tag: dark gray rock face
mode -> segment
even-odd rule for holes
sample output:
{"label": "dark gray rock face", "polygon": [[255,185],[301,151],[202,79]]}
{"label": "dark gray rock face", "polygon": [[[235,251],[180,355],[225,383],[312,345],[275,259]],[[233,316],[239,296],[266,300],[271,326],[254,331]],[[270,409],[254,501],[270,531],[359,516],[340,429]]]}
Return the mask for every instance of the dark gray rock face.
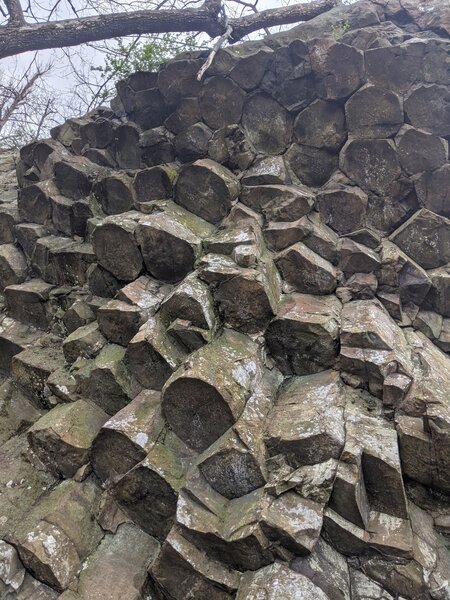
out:
{"label": "dark gray rock face", "polygon": [[201,82],[196,78],[205,54],[182,55],[153,73],[136,73],[119,83],[111,109],[102,107],[53,129],[51,139],[30,144],[16,157],[0,152],[0,599],[11,600],[450,600],[450,198],[448,62],[450,26],[447,4],[441,0],[363,0],[333,9],[280,35],[219,50]]}
{"label": "dark gray rock face", "polygon": [[288,112],[267,94],[255,93],[254,95],[250,95],[245,105],[242,120],[243,127],[251,143],[258,152],[269,155],[274,154],[279,154],[285,150],[290,141],[292,129],[291,117]]}

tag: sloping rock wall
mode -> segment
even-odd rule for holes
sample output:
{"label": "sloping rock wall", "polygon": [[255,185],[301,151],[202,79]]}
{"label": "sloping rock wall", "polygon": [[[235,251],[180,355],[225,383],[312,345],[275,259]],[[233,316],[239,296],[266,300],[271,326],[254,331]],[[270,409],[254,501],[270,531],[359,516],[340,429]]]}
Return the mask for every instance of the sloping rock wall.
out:
{"label": "sloping rock wall", "polygon": [[153,73],[137,73],[120,83],[113,105],[70,120],[52,131],[52,138],[23,147],[16,164],[18,187],[12,182],[13,156],[0,156],[0,370],[0,597],[4,599],[120,600],[169,599],[448,600],[450,596],[450,317],[449,14],[443,2],[377,2],[340,7],[286,33],[219,52],[203,83],[195,79],[205,55],[182,56]]}

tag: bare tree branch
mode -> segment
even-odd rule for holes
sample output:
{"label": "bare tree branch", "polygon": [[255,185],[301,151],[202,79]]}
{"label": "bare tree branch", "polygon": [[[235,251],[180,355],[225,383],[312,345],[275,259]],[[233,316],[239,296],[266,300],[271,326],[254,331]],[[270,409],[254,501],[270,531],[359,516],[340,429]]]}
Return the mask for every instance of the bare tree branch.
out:
{"label": "bare tree branch", "polygon": [[[98,88],[98,90],[94,94],[88,105],[88,110],[91,110],[99,100],[103,91],[108,85],[111,80],[114,76],[114,73],[111,73]],[[127,61],[132,51],[139,41],[140,37],[138,36],[130,45],[126,53],[121,62],[122,65]]]}
{"label": "bare tree branch", "polygon": [[332,8],[338,3],[337,0],[321,0],[305,4],[297,4],[280,8],[271,9],[243,16],[239,18],[229,20],[229,24],[233,30],[231,37],[231,41],[236,42],[253,32],[264,28],[295,23],[302,21],[307,21]]}
{"label": "bare tree branch", "polygon": [[201,81],[205,73],[211,65],[217,53],[222,46],[226,40],[230,38],[233,30],[232,30],[231,26],[227,26],[225,33],[218,39],[211,51],[207,59],[199,71],[197,75],[197,80]]}
{"label": "bare tree branch", "polygon": [[52,111],[52,106],[53,98],[48,98],[45,104],[38,122],[36,125],[36,130],[34,134],[33,141],[39,140],[40,135],[45,123],[49,115]]}
{"label": "bare tree branch", "polygon": [[0,59],[9,56],[32,50],[64,47],[78,45],[86,42],[138,34],[153,33],[202,31],[213,37],[222,34],[224,29],[218,18],[222,0],[206,0],[200,8],[195,8],[167,10],[147,10],[119,13],[43,23],[26,24],[20,27],[15,27],[13,32],[9,27],[0,27]]}
{"label": "bare tree branch", "polygon": [[19,0],[3,0],[6,7],[7,11],[9,15],[9,19],[8,26],[19,26],[25,24],[25,20],[22,8]]}
{"label": "bare tree branch", "polygon": [[[6,86],[1,96],[5,95],[6,97],[4,105],[0,106],[0,132],[11,117],[12,115],[26,99],[32,90],[35,83],[43,74],[38,70],[27,80],[23,86],[17,89],[11,86],[9,90]],[[9,105],[6,101],[9,94]]]}
{"label": "bare tree branch", "polygon": [[[0,27],[0,59],[9,56],[32,50],[73,46],[88,42],[127,36],[153,33],[202,31],[214,38],[225,33],[227,28],[221,15],[221,0],[206,0],[199,8],[188,8],[168,10],[145,10],[83,17],[75,19],[28,24],[12,27],[6,26]],[[302,4],[270,10],[229,20],[228,24],[232,27],[231,41],[236,41],[254,31],[268,27],[308,20],[333,7],[339,0],[318,0],[307,4]],[[11,4],[17,5],[18,0],[3,0]]]}

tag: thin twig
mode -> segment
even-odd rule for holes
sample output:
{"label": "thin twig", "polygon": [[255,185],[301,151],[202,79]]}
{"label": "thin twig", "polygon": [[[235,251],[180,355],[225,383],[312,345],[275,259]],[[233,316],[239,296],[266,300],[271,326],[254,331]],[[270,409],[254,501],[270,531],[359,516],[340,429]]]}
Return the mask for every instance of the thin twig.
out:
{"label": "thin twig", "polygon": [[22,8],[19,0],[3,0],[9,15],[9,24],[16,26],[25,25],[25,20]]}
{"label": "thin twig", "polygon": [[222,46],[231,36],[233,32],[233,28],[228,24],[224,6],[222,5],[220,12],[223,18],[224,25],[226,26],[226,30],[224,34],[219,37],[217,41],[214,45],[207,59],[199,71],[197,75],[197,80],[201,81],[205,73],[211,65],[217,53]]}

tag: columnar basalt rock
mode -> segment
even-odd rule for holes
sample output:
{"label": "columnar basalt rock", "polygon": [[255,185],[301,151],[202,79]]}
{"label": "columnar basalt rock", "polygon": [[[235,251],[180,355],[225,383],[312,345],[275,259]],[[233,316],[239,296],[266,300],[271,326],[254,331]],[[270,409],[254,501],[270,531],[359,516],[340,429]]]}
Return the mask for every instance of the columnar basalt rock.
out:
{"label": "columnar basalt rock", "polygon": [[163,389],[162,408],[168,423],[178,436],[189,446],[197,451],[204,450],[232,425],[242,413],[248,398],[261,375],[261,361],[259,347],[245,335],[225,330],[221,336],[209,345],[195,352],[170,378]]}
{"label": "columnar basalt rock", "polygon": [[449,600],[450,562],[450,243],[448,70],[449,28],[445,1],[362,0],[335,8],[287,32],[220,49],[201,81],[197,76],[207,53],[185,54],[161,66],[156,73],[137,72],[120,82],[110,108],[101,107],[52,129],[52,139],[27,144],[18,155],[0,152],[0,597],[9,600],[145,600],[282,600]]}
{"label": "columnar basalt rock", "polygon": [[284,375],[289,375],[293,374],[298,375],[311,374],[334,366],[338,351],[338,344],[341,304],[335,296],[325,296],[321,297],[304,294],[284,294],[277,314],[266,330],[266,338],[269,352]]}
{"label": "columnar basalt rock", "polygon": [[[143,267],[143,259],[135,237],[135,232],[138,222],[138,213],[123,214],[125,215],[114,216],[97,224],[92,235],[92,241],[95,254],[98,263],[118,279],[124,281],[132,281],[136,279],[141,272]],[[112,246],[120,249],[120,252],[113,256],[108,249]]]}
{"label": "columnar basalt rock", "polygon": [[105,422],[92,444],[92,453],[91,458],[94,471],[101,481],[113,480],[118,476],[124,474],[145,458],[149,451],[155,444],[164,427],[164,423],[161,413],[160,393],[153,390],[143,390],[126,406]]}
{"label": "columnar basalt rock", "polygon": [[58,405],[36,422],[28,431],[28,438],[31,449],[47,467],[51,471],[57,476],[65,478],[73,477],[80,467],[82,467],[89,462],[89,454],[92,443],[100,428],[107,419],[107,415],[97,406],[80,399],[72,403]]}
{"label": "columnar basalt rock", "polygon": [[139,219],[135,234],[135,238],[140,248],[146,269],[154,277],[158,280],[170,283],[178,282],[193,270],[195,261],[200,253],[202,238],[208,235],[211,231],[209,224],[191,214],[184,209],[169,204],[156,204],[148,209],[150,214]]}

